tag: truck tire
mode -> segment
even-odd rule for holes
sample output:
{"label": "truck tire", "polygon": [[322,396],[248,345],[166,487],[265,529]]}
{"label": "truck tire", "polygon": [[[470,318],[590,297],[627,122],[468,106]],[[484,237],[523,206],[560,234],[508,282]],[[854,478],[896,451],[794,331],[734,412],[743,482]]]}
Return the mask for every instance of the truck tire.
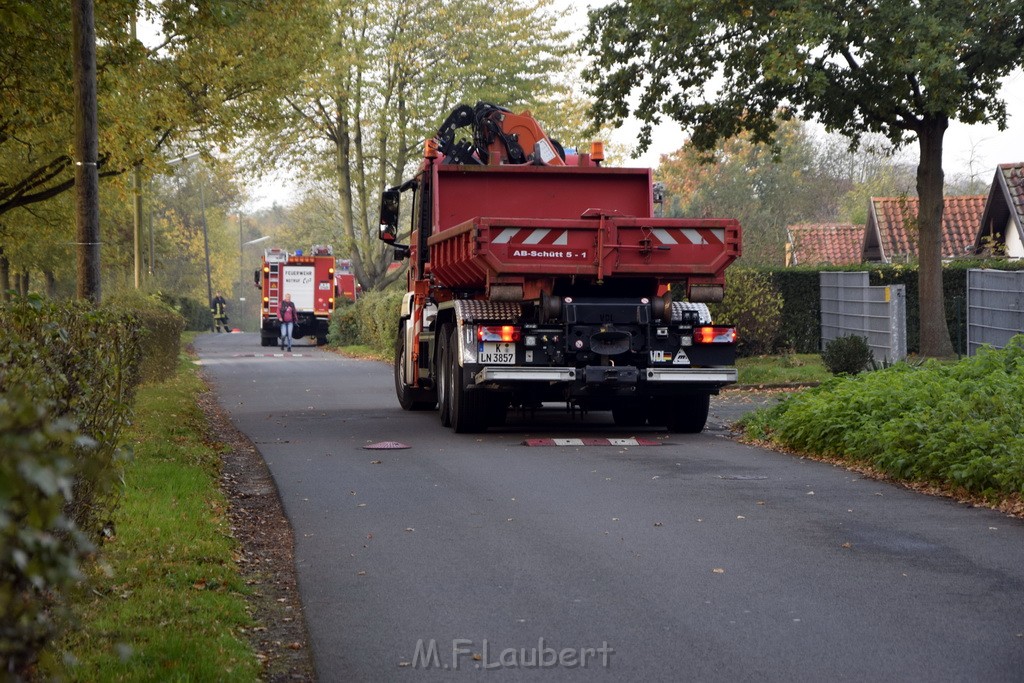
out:
{"label": "truck tire", "polygon": [[410,411],[432,410],[436,404],[436,400],[432,396],[430,391],[413,388],[407,385],[405,374],[405,323],[400,326],[396,343],[394,365],[394,378],[397,397],[402,409]]}
{"label": "truck tire", "polygon": [[264,347],[272,346],[274,342],[274,338],[261,335],[261,346]]}
{"label": "truck tire", "polygon": [[700,433],[704,428],[708,417],[710,402],[710,394],[704,394],[681,397],[676,406],[668,413],[666,422],[669,431],[675,433]]}
{"label": "truck tire", "polygon": [[453,326],[449,338],[447,357],[450,381],[450,391],[451,401],[450,414],[451,426],[456,433],[477,433],[485,430],[487,426],[487,407],[488,403],[483,396],[472,396],[465,386],[466,374],[465,368],[458,363],[457,356],[458,343],[457,336],[457,328]]}
{"label": "truck tire", "polygon": [[438,391],[438,400],[440,421],[443,427],[451,427],[451,412],[452,398],[451,375],[449,367],[449,344],[452,327],[450,323],[441,326],[437,338],[437,362],[436,371]]}

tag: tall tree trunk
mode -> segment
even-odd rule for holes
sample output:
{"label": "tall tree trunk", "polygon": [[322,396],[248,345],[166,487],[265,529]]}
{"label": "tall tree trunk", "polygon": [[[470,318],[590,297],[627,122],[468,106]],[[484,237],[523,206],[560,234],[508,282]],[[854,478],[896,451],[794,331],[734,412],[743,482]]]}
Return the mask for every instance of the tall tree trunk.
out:
{"label": "tall tree trunk", "polygon": [[52,270],[48,269],[44,271],[45,291],[47,297],[52,300],[56,298],[56,279]]}
{"label": "tall tree trunk", "polygon": [[10,291],[11,287],[10,270],[10,263],[0,246],[0,297],[6,302],[11,300]]}
{"label": "tall tree trunk", "polygon": [[944,132],[948,126],[948,118],[944,116],[926,117],[918,136],[920,151],[920,160],[917,172],[917,190],[919,198],[918,228],[919,282],[920,354],[926,357],[945,358],[955,356],[946,319],[943,286],[942,247],[943,186],[942,153]]}
{"label": "tall tree trunk", "polygon": [[20,273],[20,274],[17,278],[18,283],[17,287],[19,295],[23,298],[29,294],[30,288],[30,271],[26,269]]}

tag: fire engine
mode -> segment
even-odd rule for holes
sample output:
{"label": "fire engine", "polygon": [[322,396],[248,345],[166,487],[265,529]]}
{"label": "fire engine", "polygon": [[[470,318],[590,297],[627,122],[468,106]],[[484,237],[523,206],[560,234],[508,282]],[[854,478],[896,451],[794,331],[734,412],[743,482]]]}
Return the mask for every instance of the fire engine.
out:
{"label": "fire engine", "polygon": [[[736,328],[713,322],[706,304],[723,300],[725,269],[741,254],[740,225],[733,219],[689,219],[654,217],[651,169],[605,167],[602,144],[593,142],[589,154],[566,149],[547,135],[528,111],[520,114],[486,103],[454,109],[426,148],[417,174],[402,184],[382,192],[379,237],[394,248],[396,258],[410,260],[395,349],[394,381],[400,405],[406,410],[438,410],[441,423],[457,432],[477,432],[504,421],[509,408],[535,409],[545,402],[563,402],[580,411],[610,410],[616,424],[627,427],[660,426],[675,432],[700,432],[705,426],[711,396],[735,380]],[[409,220],[409,244],[397,244],[401,215]],[[403,212],[402,194],[410,195]]]}
{"label": "fire engine", "polygon": [[348,259],[337,259],[336,264],[335,280],[336,298],[339,300],[347,300],[353,302],[357,300],[362,291],[351,268],[351,261]]}
{"label": "fire engine", "polygon": [[261,316],[261,346],[274,346],[280,334],[280,323],[277,314],[279,304],[285,294],[289,294],[296,307],[297,319],[293,333],[294,338],[312,337],[318,345],[326,343],[330,316],[335,306],[335,261],[331,246],[315,245],[307,256],[301,250],[291,253],[278,247],[265,250],[261,269],[256,271],[254,277],[255,287],[262,289]]}

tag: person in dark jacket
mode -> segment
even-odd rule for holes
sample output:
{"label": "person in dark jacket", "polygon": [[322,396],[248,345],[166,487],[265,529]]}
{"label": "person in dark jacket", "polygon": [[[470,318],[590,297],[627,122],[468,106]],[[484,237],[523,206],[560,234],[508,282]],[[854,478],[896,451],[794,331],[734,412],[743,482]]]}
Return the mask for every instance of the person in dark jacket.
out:
{"label": "person in dark jacket", "polygon": [[226,307],[226,301],[219,290],[211,303],[211,311],[213,315],[214,325],[215,332],[229,332],[228,323],[228,319]]}
{"label": "person in dark jacket", "polygon": [[291,295],[286,293],[278,309],[278,316],[281,327],[281,349],[284,350],[287,346],[287,351],[291,352],[292,348],[292,336],[294,325],[297,320],[297,311],[295,305],[291,300]]}

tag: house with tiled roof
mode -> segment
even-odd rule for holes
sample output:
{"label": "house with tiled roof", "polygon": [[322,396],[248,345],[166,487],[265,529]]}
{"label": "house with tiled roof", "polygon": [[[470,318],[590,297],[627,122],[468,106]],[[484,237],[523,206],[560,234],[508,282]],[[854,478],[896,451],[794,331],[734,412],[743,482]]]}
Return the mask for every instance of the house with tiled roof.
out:
{"label": "house with tiled roof", "polygon": [[977,253],[998,254],[1013,258],[1024,258],[1024,162],[1001,164],[997,167],[974,246]]}
{"label": "house with tiled roof", "polygon": [[860,263],[866,227],[849,224],[798,224],[787,227],[786,266],[807,265],[844,265]]}
{"label": "house with tiled roof", "polygon": [[[863,261],[888,263],[912,261],[917,258],[917,221],[919,202],[917,197],[871,197],[864,241]],[[947,259],[973,254],[979,226],[985,207],[986,195],[948,196],[944,199],[942,234],[942,258]]]}

